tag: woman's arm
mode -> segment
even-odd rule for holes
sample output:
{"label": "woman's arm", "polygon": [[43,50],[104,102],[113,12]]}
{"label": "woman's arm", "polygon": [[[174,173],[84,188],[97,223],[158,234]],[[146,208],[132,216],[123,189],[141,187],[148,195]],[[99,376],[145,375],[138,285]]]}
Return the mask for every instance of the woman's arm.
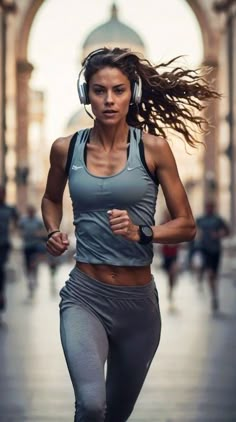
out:
{"label": "woman's arm", "polygon": [[168,209],[171,217],[171,220],[163,224],[153,227],[153,241],[164,244],[165,243],[175,243],[192,240],[195,236],[196,232],[196,226],[185,190],[179,176],[178,171],[174,157],[168,143],[165,139],[159,137],[155,138],[156,144],[152,146],[153,152],[153,157],[156,157],[155,168],[158,179],[162,188],[166,203]]}
{"label": "woman's arm", "polygon": [[[153,235],[153,242],[164,244],[178,243],[191,240],[195,237],[196,231],[196,226],[188,200],[187,196],[179,176],[175,160],[167,141],[159,137],[146,134],[143,139],[145,148],[145,160],[151,172],[156,173],[164,194],[167,207],[171,216],[171,220],[163,224],[152,227]],[[130,240],[136,241],[140,241],[139,227],[132,222],[126,210],[119,210],[113,209],[108,212],[108,216],[111,228],[114,234],[121,235]]]}
{"label": "woman's arm", "polygon": [[59,255],[67,249],[69,244],[67,234],[60,232],[60,225],[63,213],[63,195],[67,180],[67,176],[65,172],[65,167],[69,142],[69,137],[64,138],[60,138],[55,141],[52,146],[50,156],[50,167],[47,180],[46,189],[42,199],[42,206],[41,204],[43,220],[48,233],[49,234],[55,231],[58,231],[52,235],[47,243],[47,247],[49,252],[54,255]]}

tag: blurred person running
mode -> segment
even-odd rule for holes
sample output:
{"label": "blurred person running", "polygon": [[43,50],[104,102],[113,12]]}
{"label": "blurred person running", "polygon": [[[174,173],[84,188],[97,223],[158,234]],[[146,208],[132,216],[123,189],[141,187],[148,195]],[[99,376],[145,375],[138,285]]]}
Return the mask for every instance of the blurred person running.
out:
{"label": "blurred person running", "polygon": [[11,222],[15,227],[18,219],[18,213],[15,207],[11,206],[6,203],[6,191],[4,187],[0,185],[0,320],[3,312],[6,308],[6,297],[5,293],[6,275],[6,266],[11,248],[11,232],[10,234]]}
{"label": "blurred person running", "polygon": [[38,263],[41,257],[46,255],[46,250],[44,242],[45,240],[45,228],[42,219],[36,215],[36,209],[32,204],[27,206],[26,214],[19,219],[19,223],[18,225],[22,235],[23,243],[23,251],[24,259],[27,281],[27,286],[29,295],[29,299],[33,297],[37,284],[37,269]]}
{"label": "blurred person running", "polygon": [[162,268],[166,273],[168,278],[168,297],[170,304],[173,300],[173,293],[177,283],[177,279],[179,268],[178,270],[178,266],[177,257],[178,259],[179,246],[176,244],[164,244],[166,245],[162,245],[161,249],[162,259],[163,259]]}
{"label": "blurred person running", "polygon": [[[162,258],[162,269],[166,272],[168,280],[168,298],[170,303],[172,303],[173,299],[173,294],[175,286],[176,286],[178,273],[179,269],[178,268],[178,264],[177,260],[179,251],[179,244],[164,244],[160,246],[160,250]],[[162,223],[163,224],[164,224],[171,220],[171,218],[168,211],[165,211],[164,216]]]}
{"label": "blurred person running", "polygon": [[216,212],[216,206],[214,201],[208,201],[205,205],[205,210],[204,214],[198,217],[196,221],[198,232],[196,237],[197,249],[202,255],[202,266],[199,270],[199,281],[201,284],[205,271],[207,274],[207,278],[209,285],[211,296],[211,306],[213,311],[219,310],[219,270],[222,254],[222,240],[224,237],[229,235],[229,227],[225,220]]}

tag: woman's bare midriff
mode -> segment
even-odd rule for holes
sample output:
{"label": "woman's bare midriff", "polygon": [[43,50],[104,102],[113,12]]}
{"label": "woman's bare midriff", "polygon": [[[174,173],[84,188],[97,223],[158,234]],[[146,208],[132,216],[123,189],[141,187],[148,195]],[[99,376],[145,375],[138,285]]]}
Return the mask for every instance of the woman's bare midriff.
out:
{"label": "woman's bare midriff", "polygon": [[89,276],[99,281],[109,284],[113,285],[128,286],[135,286],[144,285],[150,282],[151,278],[151,270],[150,266],[135,267],[117,266],[85,263],[77,262],[76,265],[80,270]]}

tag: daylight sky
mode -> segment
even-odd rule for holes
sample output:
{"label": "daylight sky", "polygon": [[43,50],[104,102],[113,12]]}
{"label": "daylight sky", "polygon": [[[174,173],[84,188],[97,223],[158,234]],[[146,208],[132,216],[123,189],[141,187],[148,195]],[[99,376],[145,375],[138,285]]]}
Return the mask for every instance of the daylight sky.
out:
{"label": "daylight sky", "polygon": [[[30,34],[28,49],[28,59],[34,66],[30,84],[32,88],[43,90],[45,94],[45,135],[49,143],[59,136],[63,135],[64,128],[71,115],[75,113],[80,106],[76,89],[77,74],[80,68],[81,50],[83,42],[89,33],[96,27],[108,20],[110,16],[111,0],[45,0],[35,16]],[[116,0],[120,20],[135,30],[143,40],[146,47],[147,57],[154,63],[180,55],[186,55],[185,61],[188,66],[197,66],[202,62],[203,50],[201,32],[196,18],[192,10],[185,0]]]}

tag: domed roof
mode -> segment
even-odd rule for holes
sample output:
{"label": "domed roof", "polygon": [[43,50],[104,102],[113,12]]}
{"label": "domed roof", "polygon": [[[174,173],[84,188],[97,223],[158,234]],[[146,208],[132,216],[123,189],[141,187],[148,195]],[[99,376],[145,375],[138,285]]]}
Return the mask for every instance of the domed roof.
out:
{"label": "domed roof", "polygon": [[111,16],[110,20],[94,29],[88,36],[85,41],[83,45],[83,49],[87,49],[90,46],[98,45],[99,44],[103,47],[109,43],[119,43],[136,45],[144,48],[144,44],[142,40],[138,34],[134,30],[128,26],[124,24],[118,19],[118,15],[117,8],[115,4],[113,4],[111,10]]}

